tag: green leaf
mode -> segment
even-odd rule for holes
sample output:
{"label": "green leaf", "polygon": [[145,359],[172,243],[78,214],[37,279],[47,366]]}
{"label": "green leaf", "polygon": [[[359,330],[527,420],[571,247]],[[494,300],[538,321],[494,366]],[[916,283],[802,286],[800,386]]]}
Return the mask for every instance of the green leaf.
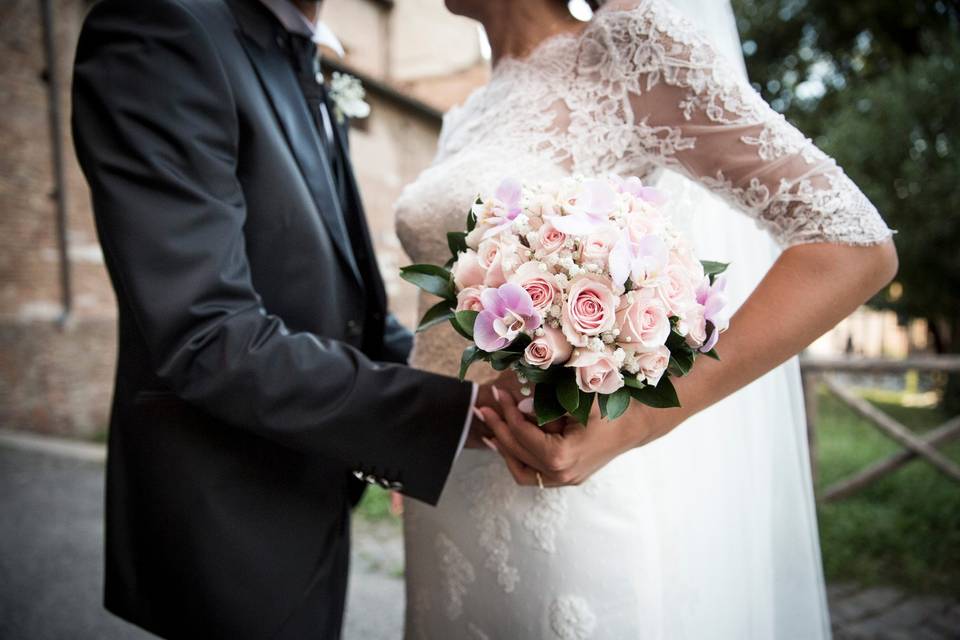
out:
{"label": "green leaf", "polygon": [[666,345],[671,352],[672,353],[684,350],[689,350],[689,347],[686,343],[685,337],[681,335],[674,329],[670,333],[667,338]]}
{"label": "green leaf", "polygon": [[518,364],[516,368],[518,374],[522,375],[530,382],[535,384],[546,383],[556,383],[559,378],[556,368],[541,369],[537,367],[533,367],[523,364]]}
{"label": "green leaf", "polygon": [[466,232],[448,232],[447,235],[448,246],[455,259],[462,252],[467,252],[466,236]]}
{"label": "green leaf", "polygon": [[454,312],[450,302],[446,300],[442,301],[431,307],[423,316],[417,328],[417,332],[421,332],[437,324],[441,323],[454,317]]}
{"label": "green leaf", "polygon": [[629,405],[631,394],[631,389],[627,387],[623,387],[613,393],[605,396],[603,395],[599,396],[601,411],[609,420],[613,420],[621,416],[625,411]]}
{"label": "green leaf", "polygon": [[705,275],[714,276],[721,274],[728,268],[729,264],[715,261],[701,260]]}
{"label": "green leaf", "polygon": [[647,386],[642,389],[630,388],[630,395],[637,401],[652,407],[659,408],[668,408],[681,406],[674,387],[668,376],[663,376],[660,380],[657,386]]}
{"label": "green leaf", "polygon": [[641,389],[647,386],[637,378],[636,375],[631,374],[624,376],[624,385],[631,388]]}
{"label": "green leaf", "polygon": [[719,361],[721,359],[718,353],[715,348],[714,348],[709,351],[705,352],[702,352],[703,354],[704,355],[711,358]]}
{"label": "green leaf", "polygon": [[466,336],[471,339],[473,338],[474,325],[479,312],[472,310],[455,312],[455,322],[461,330],[461,334]]}
{"label": "green leaf", "polygon": [[580,391],[577,385],[575,374],[572,370],[557,384],[556,391],[556,395],[557,399],[564,409],[572,415],[576,412],[580,402]]}
{"label": "green leaf", "polygon": [[471,346],[464,350],[461,359],[461,365],[459,375],[459,379],[463,381],[470,366],[474,362],[479,359],[482,359],[483,352],[476,346]]}
{"label": "green leaf", "polygon": [[688,348],[681,348],[671,353],[669,368],[670,374],[680,377],[688,374],[694,363],[695,354]]}
{"label": "green leaf", "polygon": [[571,413],[571,416],[578,422],[586,426],[593,404],[595,393],[586,393],[580,390],[580,400],[576,411]]}
{"label": "green leaf", "polygon": [[542,426],[564,416],[567,412],[556,399],[556,388],[550,384],[537,384],[534,389],[534,409],[537,419],[538,425]]}
{"label": "green leaf", "polygon": [[[466,225],[467,233],[471,232],[475,229],[477,222],[477,218],[473,211],[472,207],[467,214]],[[478,196],[475,204],[482,204],[482,202]]]}
{"label": "green leaf", "polygon": [[427,264],[417,264],[401,268],[400,273],[401,278],[432,294],[451,301],[456,300],[450,272],[443,267]]}

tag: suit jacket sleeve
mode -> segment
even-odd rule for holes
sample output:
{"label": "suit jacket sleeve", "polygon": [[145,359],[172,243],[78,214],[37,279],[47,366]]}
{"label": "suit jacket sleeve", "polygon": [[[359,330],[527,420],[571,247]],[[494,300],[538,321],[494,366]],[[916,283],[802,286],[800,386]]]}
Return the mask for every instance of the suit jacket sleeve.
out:
{"label": "suit jacket sleeve", "polygon": [[388,314],[386,320],[384,330],[384,360],[397,363],[406,363],[413,348],[413,333],[401,324],[393,314]]}
{"label": "suit jacket sleeve", "polygon": [[347,467],[372,469],[402,482],[406,494],[430,503],[437,502],[455,455],[471,393],[470,385],[400,366],[376,363],[342,342],[288,329],[283,320],[267,311],[252,284],[244,238],[245,201],[235,172],[240,124],[219,55],[202,23],[179,0],[107,1],[96,6],[86,20],[77,51],[74,81],[74,133],[79,159],[90,184],[100,237],[119,297],[128,306],[147,345],[157,374],[182,398],[219,419],[306,452],[341,460]]}

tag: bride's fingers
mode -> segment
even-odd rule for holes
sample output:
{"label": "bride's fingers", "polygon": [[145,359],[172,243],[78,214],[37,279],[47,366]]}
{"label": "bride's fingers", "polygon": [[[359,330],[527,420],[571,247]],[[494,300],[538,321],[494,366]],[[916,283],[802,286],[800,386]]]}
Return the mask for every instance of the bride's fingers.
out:
{"label": "bride's fingers", "polygon": [[512,397],[502,391],[497,398],[503,412],[505,420],[511,426],[511,435],[518,444],[536,458],[537,464],[530,465],[542,470],[549,470],[552,466],[547,464],[550,459],[552,449],[549,435],[545,433],[536,425],[528,420],[517,407]]}
{"label": "bride's fingers", "polygon": [[532,486],[537,485],[536,475],[535,471],[507,453],[500,451],[501,455],[516,483],[522,486]]}
{"label": "bride's fingers", "polygon": [[501,453],[507,453],[527,465],[533,467],[538,467],[540,463],[537,460],[532,454],[519,444],[513,434],[513,429],[510,425],[506,424],[496,412],[488,407],[485,407],[480,409],[485,419],[485,423],[492,429],[496,438],[497,446],[501,449]]}

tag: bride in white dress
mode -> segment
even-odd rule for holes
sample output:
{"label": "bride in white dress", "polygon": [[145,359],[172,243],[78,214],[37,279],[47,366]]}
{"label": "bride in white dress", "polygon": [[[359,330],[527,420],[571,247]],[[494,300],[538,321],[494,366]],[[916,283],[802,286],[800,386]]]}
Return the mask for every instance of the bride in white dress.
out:
{"label": "bride in white dress", "polygon": [[[403,194],[397,204],[397,232],[413,261],[443,263],[449,255],[445,232],[462,228],[465,202],[508,175],[535,182],[570,175],[633,175],[659,183],[673,198],[672,213],[693,239],[700,256],[732,262],[728,289],[736,306],[746,301],[783,249],[803,245],[888,248],[857,254],[865,264],[856,284],[836,284],[831,301],[785,300],[803,320],[791,325],[781,309],[762,333],[797,332],[781,344],[758,338],[760,353],[743,355],[765,363],[755,373],[725,373],[734,393],[697,412],[663,438],[623,454],[579,486],[556,489],[518,486],[500,456],[488,450],[465,450],[456,461],[438,507],[406,502],[407,639],[584,639],[811,640],[830,637],[808,460],[798,368],[795,358],[742,386],[796,351],[884,284],[895,267],[889,231],[871,204],[835,164],[766,105],[748,85],[727,0],[617,0],[606,3],[584,27],[545,9],[561,0],[525,0],[527,12],[544,7],[543,30],[555,32],[523,48],[509,32],[511,20],[484,21],[495,49],[492,80],[445,117],[436,160]],[[444,324],[418,335],[411,365],[455,376],[464,342]],[[480,18],[519,9],[517,0],[447,0],[450,9]],[[817,270],[810,255],[793,250],[793,262],[772,269]],[[736,339],[737,315],[723,347],[748,352],[750,340]],[[495,373],[473,366],[474,380],[490,380]],[[514,48],[498,55],[497,37]],[[824,265],[823,278],[844,278]],[[684,404],[696,401],[677,386]],[[684,12],[706,29],[698,32]],[[435,301],[422,298],[421,311]]]}

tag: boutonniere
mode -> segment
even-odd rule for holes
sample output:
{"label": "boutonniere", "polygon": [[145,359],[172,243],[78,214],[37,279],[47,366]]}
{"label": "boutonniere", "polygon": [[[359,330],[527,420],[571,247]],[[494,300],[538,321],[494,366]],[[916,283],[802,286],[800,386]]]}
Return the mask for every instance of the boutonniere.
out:
{"label": "boutonniere", "polygon": [[370,112],[370,105],[364,100],[365,91],[359,79],[346,73],[332,72],[328,93],[333,103],[335,117],[341,125],[345,118],[366,118]]}

